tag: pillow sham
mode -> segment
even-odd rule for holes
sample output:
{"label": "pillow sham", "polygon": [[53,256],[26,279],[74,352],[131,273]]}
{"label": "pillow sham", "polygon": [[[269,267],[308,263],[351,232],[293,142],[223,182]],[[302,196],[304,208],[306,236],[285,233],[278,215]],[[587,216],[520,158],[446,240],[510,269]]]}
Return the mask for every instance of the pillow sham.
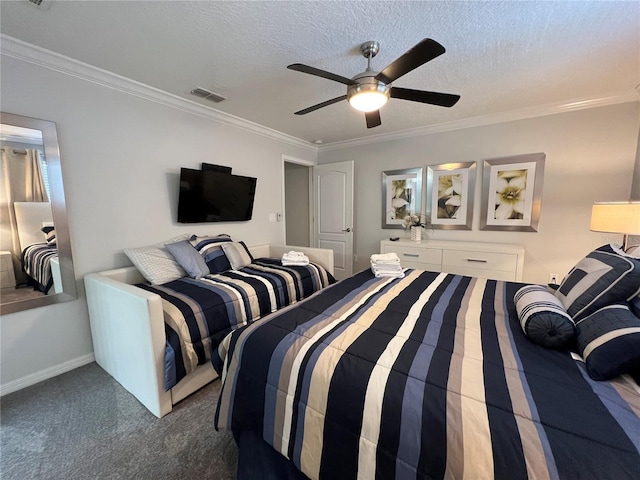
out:
{"label": "pillow sham", "polygon": [[578,349],[585,362],[588,374],[593,380],[609,380],[622,374],[640,371],[640,319],[633,314],[625,303],[619,303],[604,307],[576,323]]}
{"label": "pillow sham", "polygon": [[230,236],[226,234],[222,234],[215,236],[200,236],[202,237],[193,236],[190,240],[190,242],[203,258],[211,274],[221,273],[229,270],[232,268],[230,263],[222,249],[221,245],[232,240]]}
{"label": "pillow sham", "polygon": [[43,224],[43,226],[41,230],[45,235],[45,239],[47,243],[48,244],[54,246],[56,245],[56,235],[55,228],[53,225],[49,225]]}
{"label": "pillow sham", "polygon": [[172,281],[187,276],[185,271],[165,247],[165,243],[174,243],[180,241],[189,239],[192,234],[184,234],[161,243],[145,247],[124,249],[125,254],[147,281],[154,285],[158,285]]}
{"label": "pillow sham", "polygon": [[55,230],[52,230],[46,234],[46,240],[49,245],[56,245],[57,239]]}
{"label": "pillow sham", "polygon": [[222,244],[223,250],[231,265],[232,269],[238,270],[249,265],[253,262],[253,258],[244,242],[240,241],[241,242],[231,242]]}
{"label": "pillow sham", "polygon": [[630,300],[629,305],[630,303],[630,309],[635,316],[640,318],[640,294]]}
{"label": "pillow sham", "polygon": [[185,240],[178,242],[165,244],[165,246],[172,255],[189,276],[196,279],[200,278],[210,273],[209,269],[204,259],[194,247],[189,240]]}
{"label": "pillow sham", "polygon": [[633,258],[615,250],[608,244],[593,251],[575,265],[562,282],[560,286],[555,292],[555,296],[560,299],[569,314],[576,321],[584,318],[602,307],[621,301],[628,301],[640,292],[640,259]]}
{"label": "pillow sham", "polygon": [[575,325],[573,320],[567,312],[559,299],[542,285],[528,285],[519,289],[514,296],[515,305],[522,329],[527,337],[535,343],[550,348],[561,348],[566,346],[575,339]]}

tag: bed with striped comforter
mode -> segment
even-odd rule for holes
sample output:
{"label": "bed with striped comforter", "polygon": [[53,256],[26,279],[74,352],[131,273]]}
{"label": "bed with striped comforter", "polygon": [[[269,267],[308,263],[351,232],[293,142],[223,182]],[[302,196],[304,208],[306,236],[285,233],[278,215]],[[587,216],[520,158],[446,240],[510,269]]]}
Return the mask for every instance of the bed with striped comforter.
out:
{"label": "bed with striped comforter", "polygon": [[368,270],[342,281],[290,309],[233,332],[221,343],[213,364],[222,373],[223,383],[215,419],[216,428],[255,434],[311,479],[547,479],[636,479],[640,477],[640,387],[627,375],[610,382],[591,381],[581,361],[568,352],[546,349],[529,341],[521,331],[512,297],[523,284],[407,269],[405,279],[375,278]]}
{"label": "bed with striped comforter", "polygon": [[22,253],[22,269],[29,277],[34,287],[45,294],[49,291],[53,284],[53,279],[51,267],[51,259],[58,255],[57,246],[46,243],[38,243],[27,246]]}
{"label": "bed with striped comforter", "polygon": [[334,278],[321,266],[311,263],[305,266],[282,266],[279,259],[260,258],[254,260],[252,264],[239,270],[231,270],[218,274],[211,274],[199,279],[186,277],[161,285],[140,284],[136,286],[160,295],[163,306],[166,338],[165,359],[165,391],[171,389],[183,378],[201,365],[211,361],[211,352],[217,349],[219,342],[231,331],[252,322],[281,308],[299,301],[334,282]]}

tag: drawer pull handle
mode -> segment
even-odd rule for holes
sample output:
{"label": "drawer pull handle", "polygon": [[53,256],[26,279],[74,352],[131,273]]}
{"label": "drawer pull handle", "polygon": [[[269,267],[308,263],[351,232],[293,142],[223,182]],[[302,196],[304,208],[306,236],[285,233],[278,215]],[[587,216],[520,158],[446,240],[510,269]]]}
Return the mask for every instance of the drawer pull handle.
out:
{"label": "drawer pull handle", "polygon": [[419,254],[413,254],[407,253],[403,253],[403,256],[410,257],[419,257]]}
{"label": "drawer pull handle", "polygon": [[471,258],[467,258],[468,263],[469,262],[486,263],[487,263],[487,260],[485,259],[479,259]]}

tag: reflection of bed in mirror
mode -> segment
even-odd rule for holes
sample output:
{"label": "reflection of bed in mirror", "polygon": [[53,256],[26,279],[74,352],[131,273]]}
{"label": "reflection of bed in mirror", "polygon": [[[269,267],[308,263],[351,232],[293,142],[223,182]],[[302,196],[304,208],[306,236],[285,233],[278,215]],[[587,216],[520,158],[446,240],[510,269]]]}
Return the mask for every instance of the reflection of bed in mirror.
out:
{"label": "reflection of bed in mirror", "polygon": [[48,242],[43,227],[49,226],[53,229],[53,222],[51,206],[49,202],[15,202],[14,206],[20,244],[22,269],[29,278],[29,282],[38,290],[46,294],[61,292],[57,246],[54,240]]}

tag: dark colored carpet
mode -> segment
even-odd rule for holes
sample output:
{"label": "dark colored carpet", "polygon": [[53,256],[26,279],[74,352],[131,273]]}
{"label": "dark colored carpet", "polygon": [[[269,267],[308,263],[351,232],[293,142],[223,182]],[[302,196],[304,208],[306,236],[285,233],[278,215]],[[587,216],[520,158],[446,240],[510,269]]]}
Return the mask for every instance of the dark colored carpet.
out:
{"label": "dark colored carpet", "polygon": [[3,480],[26,479],[202,479],[228,480],[235,479],[238,451],[230,432],[215,432],[213,421],[221,382],[215,381],[176,405],[171,413],[161,419],[156,418],[131,395],[96,364],[92,363],[38,384],[2,397],[0,401],[0,476]]}

